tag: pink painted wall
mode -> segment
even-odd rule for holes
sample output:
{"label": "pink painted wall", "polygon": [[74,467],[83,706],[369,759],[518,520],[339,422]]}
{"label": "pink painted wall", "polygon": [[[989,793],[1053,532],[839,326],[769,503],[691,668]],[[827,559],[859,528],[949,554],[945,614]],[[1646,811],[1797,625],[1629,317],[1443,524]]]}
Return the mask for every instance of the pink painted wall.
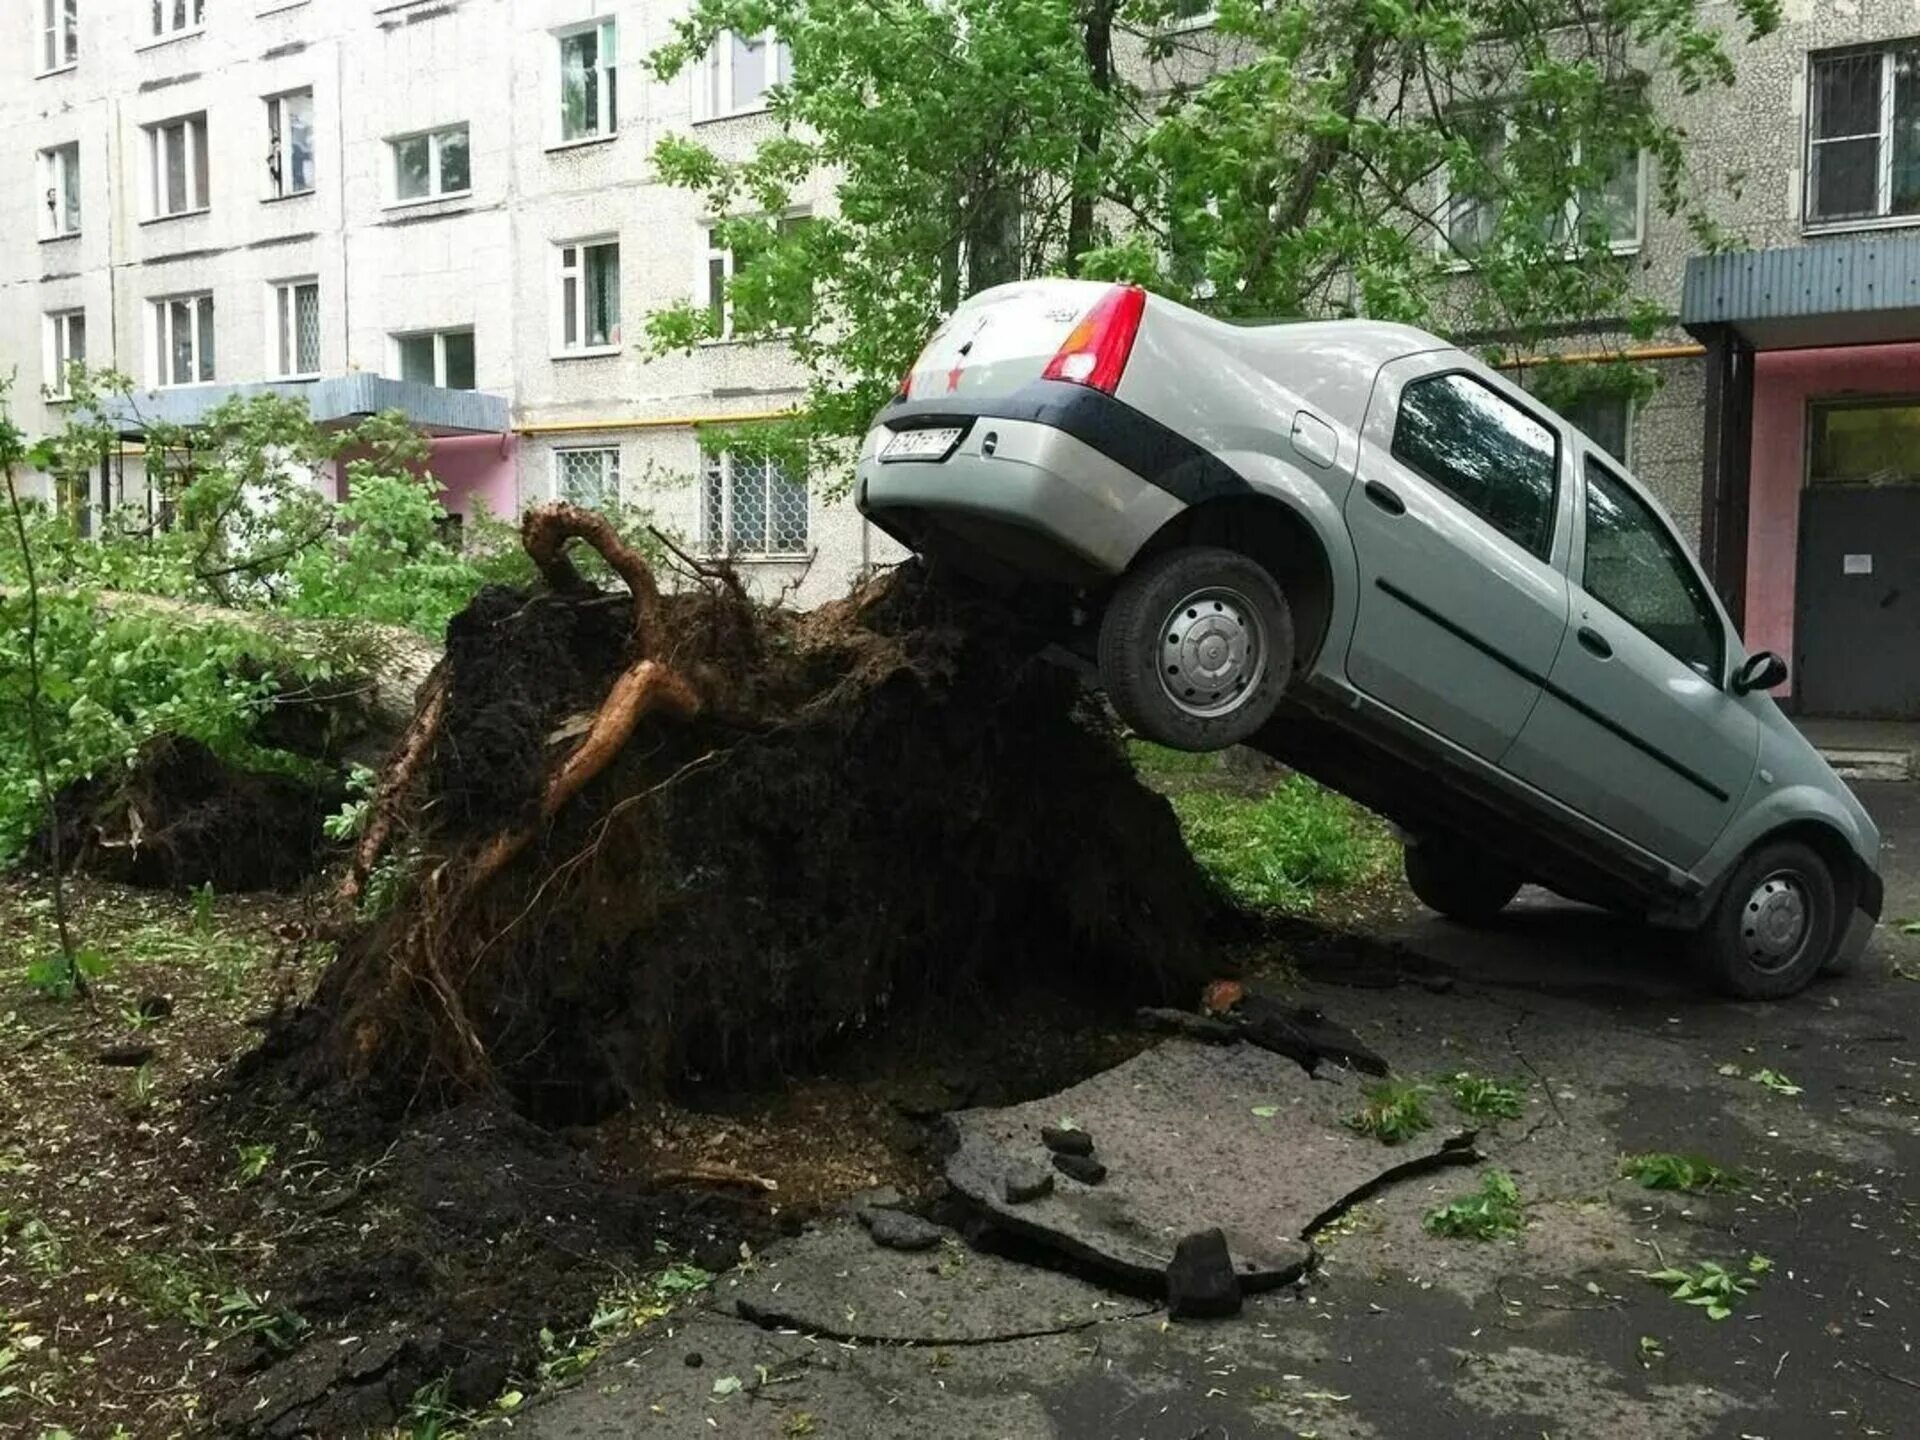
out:
{"label": "pink painted wall", "polygon": [[[440,503],[448,512],[472,518],[475,496],[483,497],[493,517],[515,521],[519,514],[517,467],[518,436],[491,434],[432,438],[428,469],[441,483]],[[346,455],[336,464],[335,499],[344,499],[347,493]]]}
{"label": "pink painted wall", "polygon": [[1753,422],[1745,638],[1749,650],[1771,649],[1792,660],[1799,507],[1807,460],[1807,413],[1809,400],[1846,397],[1920,394],[1920,343],[1761,353],[1756,360]]}

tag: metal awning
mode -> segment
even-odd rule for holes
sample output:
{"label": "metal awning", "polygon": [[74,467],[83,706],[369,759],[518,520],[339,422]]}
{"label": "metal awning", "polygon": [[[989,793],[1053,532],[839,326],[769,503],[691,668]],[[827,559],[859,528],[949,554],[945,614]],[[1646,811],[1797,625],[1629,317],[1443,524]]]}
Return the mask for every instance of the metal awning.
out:
{"label": "metal awning", "polygon": [[476,391],[456,390],[364,373],[311,381],[217,384],[162,388],[103,403],[105,416],[118,422],[129,436],[141,434],[149,422],[194,425],[225,400],[272,393],[306,401],[313,420],[324,427],[351,424],[382,411],[399,411],[413,424],[433,436],[501,433],[511,429],[511,407],[505,398]]}
{"label": "metal awning", "polygon": [[1695,256],[1687,262],[1680,314],[1681,325],[1704,341],[1731,328],[1755,351],[1920,340],[1920,234],[1904,231],[1860,234],[1796,247]]}

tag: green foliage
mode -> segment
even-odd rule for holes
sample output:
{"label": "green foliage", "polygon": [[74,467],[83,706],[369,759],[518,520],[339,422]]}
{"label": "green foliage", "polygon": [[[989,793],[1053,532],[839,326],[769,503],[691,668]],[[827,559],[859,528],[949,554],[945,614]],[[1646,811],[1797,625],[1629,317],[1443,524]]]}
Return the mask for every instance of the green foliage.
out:
{"label": "green foliage", "polygon": [[62,955],[56,947],[48,946],[27,966],[26,977],[28,985],[38,993],[48,998],[62,1001],[71,999],[92,981],[105,975],[111,967],[109,961],[97,948],[89,946],[78,949],[70,958]]}
{"label": "green foliage", "polygon": [[1447,1076],[1445,1082],[1452,1102],[1462,1113],[1478,1118],[1517,1118],[1523,1113],[1521,1088],[1462,1070]]}
{"label": "green foliage", "polygon": [[1634,1179],[1645,1188],[1654,1190],[1706,1192],[1738,1189],[1744,1183],[1743,1176],[1701,1157],[1665,1152],[1655,1152],[1621,1157],[1620,1173]]}
{"label": "green foliage", "polygon": [[237,1184],[243,1186],[254,1184],[263,1177],[275,1159],[277,1148],[273,1143],[256,1143],[237,1146],[234,1178]]}
{"label": "green foliage", "polygon": [[[648,64],[664,80],[697,68],[721,31],[774,32],[792,50],[792,80],[771,92],[768,136],[747,153],[674,134],[655,148],[657,173],[695,196],[738,261],[724,298],[732,335],[782,340],[812,376],[805,404],[784,433],[821,463],[841,462],[938,323],[966,296],[1003,281],[1053,273],[1130,280],[1228,317],[1368,315],[1457,331],[1495,329],[1530,350],[1567,320],[1622,315],[1631,334],[1649,334],[1663,316],[1634,290],[1635,258],[1614,254],[1604,217],[1608,183],[1643,150],[1655,186],[1648,207],[1679,221],[1703,249],[1721,244],[1672,99],[1732,83],[1730,47],[1778,28],[1780,0],[1610,0],[1567,25],[1505,0],[1330,0],[1312,5],[1218,0],[1212,37],[1169,30],[1175,0],[868,0],[698,0]],[[686,350],[719,333],[714,313],[687,300],[653,314],[646,329],[654,352]],[[835,175],[836,205],[802,225],[768,223],[806,200],[819,171]],[[1436,224],[1441,189],[1484,202],[1472,235]],[[1143,35],[1149,65],[1113,65]],[[1236,62],[1215,71],[1216,36]]]}
{"label": "green foliage", "polygon": [[1423,1219],[1423,1226],[1429,1233],[1454,1238],[1469,1238],[1483,1241],[1518,1232],[1526,1222],[1519,1193],[1512,1177],[1500,1170],[1485,1174],[1478,1190],[1462,1198],[1429,1211]]}
{"label": "green foliage", "polygon": [[1249,799],[1206,790],[1189,791],[1172,799],[1189,847],[1198,862],[1234,899],[1249,906],[1295,912],[1311,909],[1315,892],[1351,886],[1382,868],[1392,846],[1379,825],[1354,804],[1302,776],[1292,776],[1267,795]]}
{"label": "green foliage", "polygon": [[1705,1310],[1710,1320],[1721,1321],[1730,1317],[1735,1306],[1759,1284],[1760,1278],[1773,1268],[1771,1260],[1756,1253],[1748,1258],[1745,1275],[1737,1275],[1716,1262],[1706,1261],[1694,1267],[1670,1266],[1655,1272],[1643,1272],[1650,1282],[1668,1289],[1671,1298]]}
{"label": "green foliage", "polygon": [[1400,1144],[1431,1128],[1433,1121],[1425,1100],[1431,1087],[1408,1081],[1390,1078],[1367,1085],[1363,1091],[1365,1103],[1361,1109],[1346,1119],[1344,1123],[1357,1133],[1373,1137],[1390,1146]]}
{"label": "green foliage", "polygon": [[352,766],[347,778],[347,787],[350,797],[338,811],[325,818],[322,831],[332,840],[348,841],[360,835],[364,829],[371,812],[372,798],[378,782],[377,773],[363,765]]}
{"label": "green foliage", "polygon": [[1139,773],[1154,776],[1186,776],[1218,773],[1222,763],[1220,753],[1183,751],[1138,738],[1130,738],[1127,742],[1129,758]]}

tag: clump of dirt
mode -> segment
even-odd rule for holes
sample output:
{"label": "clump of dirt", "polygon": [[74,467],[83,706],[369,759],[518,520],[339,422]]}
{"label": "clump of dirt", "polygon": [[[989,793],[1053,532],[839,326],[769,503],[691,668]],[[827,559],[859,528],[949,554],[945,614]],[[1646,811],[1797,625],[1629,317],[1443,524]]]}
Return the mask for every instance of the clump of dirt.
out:
{"label": "clump of dirt", "polygon": [[290,1058],[307,1081],[343,1081],[408,1102],[437,1086],[494,1083],[543,1122],[586,1121],[694,1081],[747,1081],[793,1070],[867,1030],[954,1012],[990,1017],[998,996],[1037,982],[1074,989],[1095,1006],[1126,1007],[1194,993],[1220,902],[1189,856],[1167,802],[1138,785],[1116,735],[1071,672],[1041,657],[1046,638],[990,599],[942,586],[910,566],[808,615],[754,604],[724,573],[663,597],[631,553],[608,556],[633,593],[602,593],[580,580],[543,526],[594,539],[594,517],[566,506],[530,513],[526,536],[550,590],[487,590],[450,627],[447,657],[387,778],[362,867],[408,852],[415,881],[387,917],[349,936],[313,1001],[265,1047],[262,1063]]}
{"label": "clump of dirt", "polygon": [[[55,813],[61,829],[63,863],[99,878],[148,888],[190,889],[209,883],[219,892],[297,889],[334,856],[323,823],[344,798],[340,786],[275,772],[251,771],[221,759],[199,740],[164,734],[146,743],[127,766],[69,785],[57,798]],[[50,856],[49,836],[42,834],[35,846],[39,859]]]}

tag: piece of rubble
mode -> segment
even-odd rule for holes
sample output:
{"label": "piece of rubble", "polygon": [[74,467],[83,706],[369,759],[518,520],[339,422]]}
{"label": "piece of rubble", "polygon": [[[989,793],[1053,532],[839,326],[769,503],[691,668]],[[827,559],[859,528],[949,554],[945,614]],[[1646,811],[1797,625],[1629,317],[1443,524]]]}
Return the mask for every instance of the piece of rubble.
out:
{"label": "piece of rubble", "polygon": [[1181,1010],[1164,1007],[1143,1007],[1135,1012],[1135,1022],[1141,1028],[1161,1033],[1182,1035],[1205,1043],[1218,1044],[1235,1044],[1241,1039],[1239,1028],[1230,1022]]}
{"label": "piece of rubble", "polygon": [[1218,1227],[1184,1236],[1178,1243],[1165,1273],[1169,1312],[1176,1318],[1223,1318],[1238,1314],[1242,1307],[1242,1292],[1224,1233]]}
{"label": "piece of rubble", "polygon": [[1019,1161],[1010,1166],[1002,1181],[1002,1194],[1007,1204],[1014,1205],[1026,1204],[1052,1194],[1055,1182],[1053,1173],[1037,1162]]}
{"label": "piece of rubble", "polygon": [[869,1233],[875,1243],[889,1249],[912,1252],[928,1250],[939,1244],[946,1232],[940,1227],[909,1213],[892,1210],[874,1210],[867,1222]]}
{"label": "piece of rubble", "polygon": [[1058,1155],[1091,1156],[1094,1150],[1094,1144],[1091,1134],[1079,1128],[1046,1126],[1041,1129],[1041,1140],[1048,1150]]}
{"label": "piece of rubble", "polygon": [[1099,1186],[1107,1178],[1108,1170],[1106,1166],[1089,1155],[1055,1153],[1052,1157],[1054,1167],[1071,1178],[1089,1186]]}

